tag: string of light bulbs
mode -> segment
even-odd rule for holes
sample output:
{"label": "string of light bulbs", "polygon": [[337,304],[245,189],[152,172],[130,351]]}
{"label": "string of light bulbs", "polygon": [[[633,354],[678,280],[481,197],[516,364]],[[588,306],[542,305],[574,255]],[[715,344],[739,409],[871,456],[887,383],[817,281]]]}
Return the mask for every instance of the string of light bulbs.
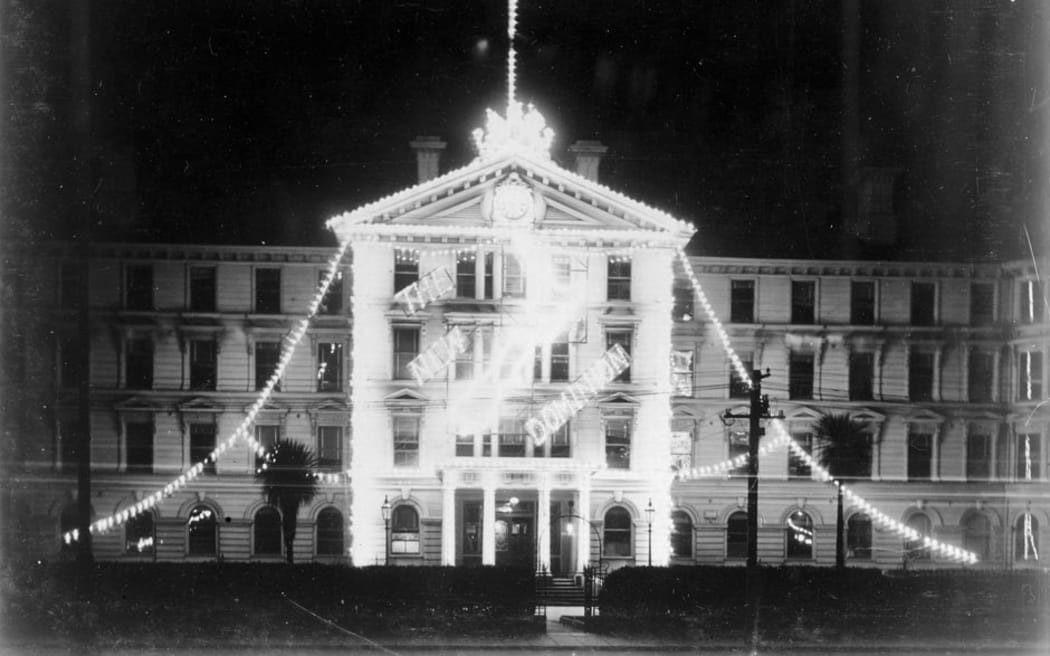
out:
{"label": "string of light bulbs", "polygon": [[[195,463],[177,477],[129,507],[93,522],[89,526],[90,533],[104,533],[151,509],[163,500],[192,482],[204,472],[208,464],[215,462],[240,439],[246,439],[260,457],[266,457],[266,452],[250,433],[249,429],[273,392],[288,366],[296,348],[307,332],[310,322],[317,313],[332,283],[336,278],[339,266],[350,244],[349,240],[343,240],[329,261],[317,291],[308,307],[306,316],[300,320],[294,329],[282,339],[281,353],[277,365],[236,429],[199,462]],[[63,533],[63,540],[69,544],[79,539],[79,527]],[[339,482],[341,475],[324,474],[323,481]]]}
{"label": "string of light bulbs", "polygon": [[[821,481],[828,482],[842,489],[844,496],[870,516],[874,522],[912,541],[922,541],[923,547],[948,558],[971,564],[978,562],[976,554],[925,535],[889,516],[849,488],[846,484],[836,479],[800,445],[789,434],[781,420],[776,419],[771,422],[775,438],[759,450],[760,455],[786,445],[809,465]],[[738,375],[748,388],[752,390],[751,372],[747,371],[731,344],[728,333],[714,311],[683,249],[678,249],[677,253],[694,292],[716,332]],[[747,463],[749,455],[742,454],[723,462],[678,473],[677,478],[682,479],[716,476]]]}

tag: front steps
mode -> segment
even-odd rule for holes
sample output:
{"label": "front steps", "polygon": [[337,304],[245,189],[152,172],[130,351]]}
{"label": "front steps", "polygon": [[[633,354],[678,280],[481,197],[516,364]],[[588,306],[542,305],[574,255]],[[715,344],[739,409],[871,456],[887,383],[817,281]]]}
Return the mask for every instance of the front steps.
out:
{"label": "front steps", "polygon": [[567,578],[544,576],[536,576],[536,587],[537,605],[560,607],[579,607],[584,606],[584,590],[582,585],[578,585],[573,578]]}

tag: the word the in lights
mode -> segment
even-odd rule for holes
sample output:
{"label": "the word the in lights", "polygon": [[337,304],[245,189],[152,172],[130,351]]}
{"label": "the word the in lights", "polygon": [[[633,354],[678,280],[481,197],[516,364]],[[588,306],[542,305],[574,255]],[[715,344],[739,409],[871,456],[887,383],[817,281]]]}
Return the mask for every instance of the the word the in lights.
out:
{"label": "the word the in lights", "polygon": [[458,326],[454,326],[441,338],[432,344],[422,353],[408,363],[407,368],[418,385],[422,385],[450,364],[467,347],[467,340]]}
{"label": "the word the in lights", "polygon": [[629,366],[631,359],[629,354],[618,344],[614,344],[601,358],[563,391],[558,398],[548,403],[540,409],[538,416],[530,418],[525,424],[525,430],[537,446],[541,445],[605,386]]}
{"label": "the word the in lights", "polygon": [[414,283],[397,292],[394,296],[394,300],[408,316],[412,316],[432,302],[441,299],[455,289],[455,284],[451,274],[446,267],[440,267],[424,276]]}

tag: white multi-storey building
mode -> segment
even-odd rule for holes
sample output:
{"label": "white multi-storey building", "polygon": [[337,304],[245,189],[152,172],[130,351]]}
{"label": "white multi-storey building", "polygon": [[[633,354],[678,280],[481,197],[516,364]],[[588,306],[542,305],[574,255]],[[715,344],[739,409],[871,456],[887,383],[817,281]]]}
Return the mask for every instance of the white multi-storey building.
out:
{"label": "white multi-storey building", "polygon": [[[747,450],[747,426],[724,415],[749,411],[746,391],[733,374],[716,324],[700,304],[677,252],[691,231],[671,217],[597,183],[599,145],[578,143],[576,172],[561,169],[537,149],[490,147],[469,166],[437,176],[438,141],[419,140],[420,184],[337,218],[330,225],[351,246],[319,311],[249,431],[264,448],[280,437],[306,442],[328,476],[318,497],[299,513],[296,558],[367,564],[428,565],[527,564],[559,575],[577,572],[586,564],[743,563],[747,540],[746,479],[727,463]],[[745,367],[771,371],[762,386],[796,442],[812,450],[814,421],[825,414],[847,412],[869,425],[875,444],[871,474],[850,487],[902,526],[977,554],[980,567],[1039,567],[1050,524],[1048,358],[1050,336],[1045,291],[1046,260],[983,265],[691,257],[686,260]],[[245,439],[209,459],[243,421],[281,357],[281,345],[309,309],[334,249],[106,244],[90,250],[90,355],[92,506],[96,520],[113,519],[93,540],[97,557],[117,559],[280,559],[279,513],[264,503],[253,475],[257,456]],[[4,334],[4,505],[6,553],[39,557],[69,549],[61,537],[75,525],[76,353],[82,336],[73,305],[80,259],[58,245],[39,252],[6,251]],[[760,461],[759,556],[763,564],[835,562],[835,488],[819,480],[805,460],[780,447]],[[844,511],[850,564],[860,566],[959,566],[872,518],[871,508],[850,502]],[[200,461],[203,471],[174,488],[167,487]]]}

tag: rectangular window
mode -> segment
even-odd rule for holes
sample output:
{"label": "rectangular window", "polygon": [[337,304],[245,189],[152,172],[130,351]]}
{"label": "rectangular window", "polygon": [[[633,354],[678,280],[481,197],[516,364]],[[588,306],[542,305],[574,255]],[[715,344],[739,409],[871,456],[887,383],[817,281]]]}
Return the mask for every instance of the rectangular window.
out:
{"label": "rectangular window", "polygon": [[457,298],[471,299],[475,298],[476,290],[476,266],[477,262],[476,254],[472,252],[457,253],[456,272],[456,294]]}
{"label": "rectangular window", "polygon": [[871,325],[875,323],[875,281],[856,281],[851,283],[850,312],[850,324],[855,325]]}
{"label": "rectangular window", "polygon": [[[631,353],[631,346],[633,335],[632,329],[611,329],[606,331],[606,350],[612,348],[614,344],[619,344],[629,356]],[[627,366],[612,382],[630,382],[631,378],[631,367]]]}
{"label": "rectangular window", "polygon": [[670,382],[673,396],[691,397],[693,393],[693,360],[694,352],[691,350],[675,350],[671,352]]}
{"label": "rectangular window", "polygon": [[[321,303],[318,308],[318,314],[327,315],[338,315],[343,313],[343,271],[337,271],[331,282]],[[318,285],[323,284],[326,272],[318,272]]]}
{"label": "rectangular window", "polygon": [[849,400],[873,400],[874,363],[874,354],[852,352],[849,356]]}
{"label": "rectangular window", "polygon": [[564,382],[569,380],[569,342],[568,333],[565,332],[556,337],[550,344],[550,382]]}
{"label": "rectangular window", "polygon": [[501,457],[525,457],[526,451],[524,424],[522,420],[514,418],[501,418],[499,424],[499,447],[498,455]]}
{"label": "rectangular window", "polygon": [[153,272],[152,265],[128,265],[125,270],[125,308],[129,310],[139,310],[146,311],[154,309],[153,288]]}
{"label": "rectangular window", "polygon": [[483,284],[484,282],[484,299],[494,299],[494,254],[488,251],[484,257]]}
{"label": "rectangular window", "polygon": [[746,458],[749,452],[749,435],[747,431],[743,430],[730,430],[728,434],[728,459],[732,460],[744,456],[744,463],[730,470],[729,473],[732,476],[747,476],[749,467]]}
{"label": "rectangular window", "polygon": [[535,347],[533,366],[533,381],[543,381],[543,348],[540,344]]}
{"label": "rectangular window", "polygon": [[1018,354],[1018,367],[1019,377],[1018,400],[1023,401],[1035,401],[1042,400],[1043,392],[1043,353],[1038,351],[1023,351]]}
{"label": "rectangular window", "polygon": [[605,426],[605,442],[606,464],[609,469],[630,469],[631,438],[631,428],[632,418],[624,417],[609,417],[604,420]]}
{"label": "rectangular window", "polygon": [[993,387],[995,363],[994,354],[976,351],[971,351],[968,366],[968,397],[971,402],[991,402],[993,398]]}
{"label": "rectangular window", "polygon": [[735,323],[754,323],[755,287],[755,282],[752,280],[731,280],[731,297],[730,322]]}
{"label": "rectangular window", "polygon": [[403,249],[396,249],[394,252],[394,292],[395,294],[415,283],[419,280],[420,276],[419,267],[419,256],[417,252]]}
{"label": "rectangular window", "polygon": [[335,472],[342,470],[342,426],[317,426],[317,466],[322,471]]}
{"label": "rectangular window", "polygon": [[153,440],[154,430],[153,423],[149,421],[129,422],[125,424],[126,450],[126,472],[131,473],[153,473]]}
{"label": "rectangular window", "polygon": [[[789,451],[788,472],[789,478],[811,478],[811,468],[809,464],[792,449]],[[791,437],[808,453],[813,454],[813,436],[811,432],[792,432]]]}
{"label": "rectangular window", "polygon": [[281,310],[281,270],[277,268],[261,268],[255,270],[255,312],[259,314],[279,314]]}
{"label": "rectangular window", "polygon": [[691,287],[675,286],[673,289],[673,301],[672,320],[678,322],[688,322],[692,320],[694,315],[694,294]]}
{"label": "rectangular window", "polygon": [[[749,384],[750,378],[744,379],[740,377],[736,368],[730,360],[729,363],[729,394],[730,398],[750,398],[750,389]],[[753,370],[753,353],[740,353],[739,357],[746,371],[750,374]]]}
{"label": "rectangular window", "polygon": [[1046,302],[1043,296],[1043,290],[1040,281],[1034,280],[1026,280],[1021,283],[1019,298],[1019,320],[1023,323],[1037,323],[1043,320]]}
{"label": "rectangular window", "polygon": [[629,301],[631,297],[631,258],[622,256],[609,256],[607,264],[607,299]]}
{"label": "rectangular window", "polygon": [[[279,361],[281,348],[281,342],[256,342],[254,350],[255,370],[255,390],[262,390],[275,371]],[[274,391],[280,391],[280,381],[273,387]]]}
{"label": "rectangular window", "polygon": [[474,434],[456,434],[455,453],[457,457],[474,457]]}
{"label": "rectangular window", "polygon": [[1036,433],[1024,433],[1017,435],[1015,454],[1015,480],[1020,481],[1040,480],[1040,435]]}
{"label": "rectangular window", "polygon": [[[279,437],[280,426],[276,425],[255,425],[255,439],[260,446],[264,449],[267,454],[271,453]],[[260,469],[264,460],[256,451],[255,458],[255,464],[256,470]]]}
{"label": "rectangular window", "polygon": [[572,279],[572,263],[570,257],[563,255],[556,255],[552,257],[552,263],[553,283],[557,287],[556,291],[562,292],[561,296],[564,297],[571,285]]}
{"label": "rectangular window", "polygon": [[789,399],[812,399],[814,390],[814,356],[810,353],[804,353],[792,352],[789,361]]}
{"label": "rectangular window", "polygon": [[931,326],[935,324],[936,293],[935,283],[919,282],[912,282],[910,299],[911,321],[912,325],[921,326]]}
{"label": "rectangular window", "polygon": [[907,472],[908,480],[929,480],[932,472],[932,443],[933,437],[932,433],[919,432],[913,429],[908,434]]}
{"label": "rectangular window", "polygon": [[406,380],[414,378],[408,368],[408,364],[419,355],[419,345],[420,329],[416,327],[393,327],[394,380]]}
{"label": "rectangular window", "polygon": [[934,354],[911,351],[909,358],[909,373],[908,377],[909,389],[909,400],[914,401],[932,401],[934,365]]}
{"label": "rectangular window", "polygon": [[419,463],[419,445],[420,417],[413,415],[395,415],[393,419],[394,437],[394,465],[401,467],[416,467]]}
{"label": "rectangular window", "polygon": [[193,312],[216,312],[216,267],[197,267],[189,267],[189,310]]}
{"label": "rectangular window", "polygon": [[216,386],[216,358],[217,352],[215,340],[209,339],[190,340],[190,390],[214,390]]}
{"label": "rectangular window", "polygon": [[689,431],[675,431],[671,433],[671,469],[675,472],[688,472],[692,466],[692,433]]}
{"label": "rectangular window", "polygon": [[152,390],[153,378],[153,370],[154,348],[152,339],[147,337],[136,337],[128,339],[125,343],[125,386],[129,389]]}
{"label": "rectangular window", "polygon": [[69,309],[79,308],[81,290],[83,278],[83,268],[80,263],[72,262],[62,262],[60,266],[59,297],[59,302],[62,308]]}
{"label": "rectangular window", "polygon": [[190,460],[192,466],[206,460],[203,472],[207,474],[216,474],[215,460],[209,456],[216,446],[216,425],[212,423],[191,423],[190,428]]}
{"label": "rectangular window", "polygon": [[967,480],[987,480],[991,478],[991,451],[992,441],[990,435],[979,433],[972,433],[967,436],[966,474]]}
{"label": "rectangular window", "polygon": [[463,350],[457,353],[454,366],[454,376],[456,380],[469,380],[474,378],[474,331],[467,330],[465,326],[459,327],[465,338],[466,345]]}
{"label": "rectangular window", "polygon": [[570,422],[566,422],[553,433],[549,438],[550,444],[550,457],[555,458],[566,458],[571,457],[570,432]]}
{"label": "rectangular window", "polygon": [[971,283],[970,288],[970,322],[972,326],[987,326],[995,323],[995,288],[993,283]]}
{"label": "rectangular window", "polygon": [[317,392],[338,392],[343,390],[343,343],[319,343],[317,354]]}
{"label": "rectangular window", "polygon": [[791,324],[815,324],[815,289],[816,285],[814,281],[791,281]]}
{"label": "rectangular window", "polygon": [[524,274],[521,262],[517,257],[509,253],[505,253],[503,260],[503,296],[512,298],[525,296],[525,281]]}

